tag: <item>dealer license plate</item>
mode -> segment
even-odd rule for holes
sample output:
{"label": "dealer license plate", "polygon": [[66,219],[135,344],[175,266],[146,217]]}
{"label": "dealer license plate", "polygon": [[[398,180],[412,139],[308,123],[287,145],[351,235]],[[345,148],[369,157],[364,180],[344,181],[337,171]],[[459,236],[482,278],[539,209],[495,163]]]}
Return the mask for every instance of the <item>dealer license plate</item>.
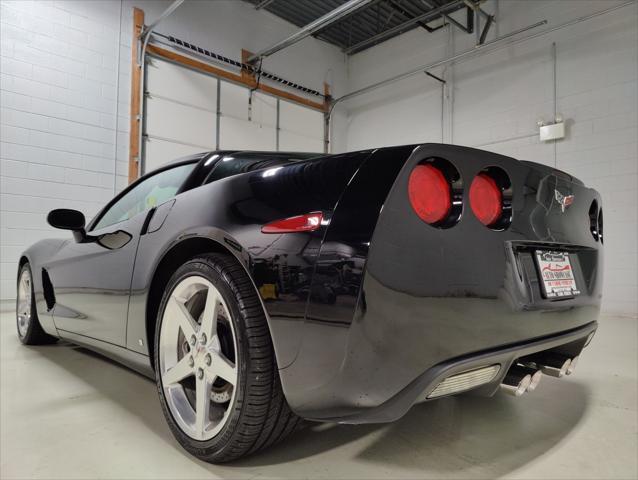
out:
{"label": "dealer license plate", "polygon": [[581,294],[577,287],[568,252],[544,251],[535,251],[539,273],[542,280],[543,293],[546,298],[557,298],[572,297]]}

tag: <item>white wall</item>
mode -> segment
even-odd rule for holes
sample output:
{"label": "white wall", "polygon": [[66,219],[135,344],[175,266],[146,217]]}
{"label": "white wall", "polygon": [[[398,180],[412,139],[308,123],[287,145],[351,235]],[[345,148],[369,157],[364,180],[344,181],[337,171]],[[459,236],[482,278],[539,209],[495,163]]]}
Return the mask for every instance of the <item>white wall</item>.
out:
{"label": "white wall", "polygon": [[48,227],[45,220],[47,210],[60,207],[77,208],[90,216],[126,183],[126,168],[116,167],[116,145],[121,143],[116,132],[118,110],[127,117],[128,99],[121,96],[118,104],[118,73],[120,5],[101,2],[4,2],[0,4],[1,39],[0,46],[1,97],[0,168],[0,242],[1,298],[11,298],[15,291],[16,262],[25,247],[42,238],[62,235]]}
{"label": "white wall", "polygon": [[[333,119],[333,152],[409,142],[443,141],[479,147],[564,168],[600,191],[604,197],[606,240],[605,309],[635,314],[637,307],[638,226],[637,77],[638,13],[635,5],[527,43],[432,72],[445,77],[449,84],[443,106],[439,82],[423,75],[394,84],[338,106]],[[149,22],[165,9],[169,1],[54,1],[0,0],[0,87],[1,127],[0,138],[0,298],[13,298],[16,261],[22,249],[43,237],[66,235],[46,227],[45,212],[56,207],[79,207],[89,217],[127,183],[132,5],[143,7]],[[263,67],[291,80],[321,90],[325,79],[332,84],[335,96],[473,46],[474,37],[454,30],[429,34],[419,28],[352,57],[344,69],[344,58],[337,48],[309,38],[267,59]],[[292,33],[297,28],[242,1],[186,2],[158,29],[236,59],[241,47],[255,51]],[[490,38],[547,18],[551,25],[609,7],[616,1],[538,0],[531,2],[500,0],[499,20]],[[551,42],[557,42],[557,109],[568,121],[568,138],[554,144],[541,144],[537,138],[536,120],[553,114]],[[496,4],[491,0],[483,8],[492,12]]]}
{"label": "white wall", "polygon": [[[15,297],[15,277],[19,255],[29,245],[42,238],[68,235],[47,227],[46,214],[50,209],[63,207],[80,209],[89,218],[117,192],[127,185],[132,14],[132,6],[139,6],[145,11],[147,23],[153,20],[169,5],[170,1],[93,0],[89,1],[2,0],[0,4],[1,140],[0,153],[0,299]],[[187,1],[157,29],[238,60],[243,47],[253,51],[277,41],[296,30],[294,26],[262,10],[258,11],[244,1]],[[346,85],[344,57],[337,48],[309,37],[294,46],[264,61],[263,67],[293,81],[323,91],[324,80],[332,84],[335,94],[344,94]],[[344,150],[346,137],[337,135],[334,148]],[[338,131],[345,131],[343,113],[335,118]]]}
{"label": "white wall", "polygon": [[[568,171],[602,193],[605,213],[605,310],[634,315],[638,312],[637,265],[638,233],[638,104],[638,6],[634,5],[498,52],[480,56],[451,67],[434,69],[433,73],[444,76],[448,82],[442,117],[441,90],[435,81],[423,74],[361,96],[337,107],[348,111],[347,148],[351,150],[379,145],[417,142],[442,141],[482,148],[518,158],[540,162]],[[352,57],[348,64],[350,88],[355,89],[473,47],[475,38],[458,30],[430,33],[417,29]],[[500,0],[498,30],[501,35],[544,19],[550,22],[536,31],[613,6],[616,1],[537,0],[530,2]],[[555,143],[541,143],[538,139],[537,119],[551,120],[554,112],[552,42],[556,42],[557,60],[557,110],[568,122],[567,138]],[[483,5],[485,10],[494,12],[495,1]],[[488,39],[498,33],[493,29]]]}

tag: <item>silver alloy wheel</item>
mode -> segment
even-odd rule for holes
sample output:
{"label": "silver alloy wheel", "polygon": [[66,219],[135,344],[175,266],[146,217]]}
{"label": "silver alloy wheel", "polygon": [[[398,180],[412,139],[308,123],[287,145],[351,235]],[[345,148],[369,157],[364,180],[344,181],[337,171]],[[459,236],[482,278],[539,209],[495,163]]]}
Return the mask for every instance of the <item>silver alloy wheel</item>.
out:
{"label": "silver alloy wheel", "polygon": [[22,272],[18,283],[17,302],[17,321],[18,333],[21,338],[26,337],[31,320],[32,293],[31,284],[31,276],[27,267]]}
{"label": "silver alloy wheel", "polygon": [[184,433],[195,440],[209,440],[219,433],[227,421],[233,405],[238,378],[237,357],[237,341],[229,310],[219,290],[208,280],[201,276],[189,276],[175,286],[167,302],[163,313],[159,341],[159,364],[162,387],[171,414]]}

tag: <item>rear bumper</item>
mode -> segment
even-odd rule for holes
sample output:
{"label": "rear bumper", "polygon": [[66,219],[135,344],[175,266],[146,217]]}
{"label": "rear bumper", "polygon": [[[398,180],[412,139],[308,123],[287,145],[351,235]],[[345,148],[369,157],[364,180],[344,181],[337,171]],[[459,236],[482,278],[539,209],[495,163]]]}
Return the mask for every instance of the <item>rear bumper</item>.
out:
{"label": "rear bumper", "polygon": [[[428,298],[416,297],[387,288],[366,273],[366,287],[351,325],[327,323],[318,317],[307,323],[303,352],[315,360],[305,363],[303,371],[290,368],[280,370],[287,399],[292,409],[302,417],[315,420],[351,423],[384,422],[398,419],[416,402],[424,399],[445,378],[460,372],[496,364],[501,365],[497,376],[487,385],[480,387],[480,394],[492,395],[514,360],[520,357],[560,347],[558,351],[571,358],[578,355],[590,333],[596,330],[599,308],[597,304],[569,306],[569,302],[558,302],[545,308],[515,310],[505,296],[493,298],[462,298],[456,297]],[[290,384],[299,388],[287,390]]]}
{"label": "rear bumper", "polygon": [[[367,422],[391,420],[402,414],[430,388],[434,388],[438,368],[484,355],[539,342],[597,325],[602,289],[603,244],[591,235],[588,212],[593,202],[601,203],[598,193],[556,171],[485,152],[455,147],[425,145],[414,150],[398,174],[386,171],[394,163],[381,152],[374,153],[353,178],[332,218],[316,267],[334,272],[332,279],[313,278],[313,292],[328,287],[333,296],[311,296],[306,312],[302,338],[294,361],[279,371],[290,408],[303,417],[328,421]],[[511,226],[504,230],[491,230],[480,223],[468,208],[467,187],[464,191],[464,210],[457,224],[450,228],[435,228],[422,222],[412,211],[407,194],[408,175],[415,164],[431,157],[445,158],[454,164],[467,184],[480,170],[496,164],[507,172],[513,185]],[[534,256],[537,251],[569,251],[580,295],[573,298],[544,299]],[[555,189],[574,195],[577,200],[563,212],[552,198]],[[397,177],[389,191],[378,201],[365,194],[381,190],[375,182]],[[328,247],[337,243],[349,245],[353,253],[342,257],[327,254]],[[383,415],[370,414],[400,400],[402,407]],[[351,232],[360,232],[359,224],[371,217],[365,237]],[[503,365],[492,385],[493,389],[508,369]],[[367,204],[374,204],[374,215],[364,215]]]}
{"label": "rear bumper", "polygon": [[[317,305],[315,317],[306,321],[304,342],[298,362],[280,371],[287,400],[293,410],[304,418],[352,423],[390,421],[403,415],[413,403],[424,398],[440,381],[439,377],[489,365],[484,362],[488,356],[502,367],[489,388],[481,388],[483,394],[491,394],[516,358],[564,345],[568,356],[575,357],[581,350],[568,345],[582,339],[581,348],[590,332],[596,329],[600,303],[583,292],[580,298],[551,302],[527,303],[523,292],[519,298],[512,286],[502,287],[492,296],[473,296],[455,295],[431,297],[418,296],[387,287],[370,267],[365,274],[364,288],[357,303],[356,311],[350,323],[335,322],[326,312],[347,308],[348,296],[338,296],[334,305]],[[524,275],[524,284],[533,289],[535,285]]]}
{"label": "rear bumper", "polygon": [[352,424],[392,422],[400,418],[415,404],[425,400],[441,381],[449,377],[459,373],[493,365],[499,365],[499,372],[492,381],[473,390],[475,394],[490,396],[496,392],[508,370],[517,359],[540,352],[551,351],[559,352],[571,357],[579,355],[589,338],[596,331],[598,324],[595,320],[584,326],[543,338],[494,349],[487,350],[445,361],[430,368],[420,375],[394,396],[380,405],[372,408],[362,408],[348,415],[333,417],[308,418],[314,420]]}

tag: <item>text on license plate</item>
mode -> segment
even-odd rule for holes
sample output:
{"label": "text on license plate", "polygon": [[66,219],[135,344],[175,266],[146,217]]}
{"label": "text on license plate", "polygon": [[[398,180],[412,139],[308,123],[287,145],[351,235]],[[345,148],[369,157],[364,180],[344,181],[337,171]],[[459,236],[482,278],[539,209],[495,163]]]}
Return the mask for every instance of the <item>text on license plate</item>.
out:
{"label": "text on license plate", "polygon": [[577,287],[568,252],[544,251],[535,251],[540,276],[542,280],[543,292],[546,298],[572,297],[581,294]]}

